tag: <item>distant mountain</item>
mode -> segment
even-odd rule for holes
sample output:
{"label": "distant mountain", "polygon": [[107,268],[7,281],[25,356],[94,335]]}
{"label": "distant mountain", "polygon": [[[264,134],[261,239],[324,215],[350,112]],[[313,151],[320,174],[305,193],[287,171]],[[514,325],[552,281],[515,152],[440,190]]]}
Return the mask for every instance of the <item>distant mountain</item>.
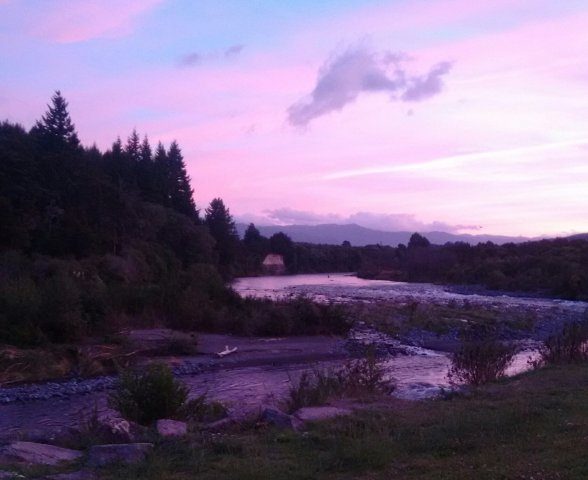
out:
{"label": "distant mountain", "polygon": [[[347,240],[354,246],[361,246],[376,244],[396,246],[401,243],[406,245],[414,232],[404,231],[393,232],[371,229],[355,224],[322,224],[320,225],[256,226],[263,236],[269,237],[278,232],[283,232],[296,242],[301,242],[321,244],[333,244],[338,245]],[[475,244],[490,241],[497,244],[502,244],[512,242],[517,244],[531,239],[524,237],[514,237],[494,235],[482,235],[456,234],[434,231],[432,232],[419,232],[427,238],[432,244],[443,244],[447,242],[464,242]],[[237,231],[242,237],[247,226],[246,224],[237,224]]]}
{"label": "distant mountain", "polygon": [[588,233],[579,233],[581,234],[576,234],[566,237],[567,239],[574,240],[588,240]]}

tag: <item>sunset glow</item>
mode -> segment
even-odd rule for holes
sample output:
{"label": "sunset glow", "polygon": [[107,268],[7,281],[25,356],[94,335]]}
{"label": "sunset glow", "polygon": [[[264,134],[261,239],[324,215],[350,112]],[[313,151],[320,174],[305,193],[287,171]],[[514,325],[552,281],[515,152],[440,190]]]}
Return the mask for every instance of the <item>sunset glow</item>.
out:
{"label": "sunset glow", "polygon": [[31,127],[56,88],[66,96],[82,143],[108,149],[117,136],[125,137],[134,129],[168,145],[174,138],[181,145],[200,209],[216,197],[222,197],[237,219],[261,224],[353,222],[387,230],[411,229],[535,236],[588,232],[588,3],[582,0],[406,1],[211,1],[168,0],[68,1],[0,0],[0,117]]}

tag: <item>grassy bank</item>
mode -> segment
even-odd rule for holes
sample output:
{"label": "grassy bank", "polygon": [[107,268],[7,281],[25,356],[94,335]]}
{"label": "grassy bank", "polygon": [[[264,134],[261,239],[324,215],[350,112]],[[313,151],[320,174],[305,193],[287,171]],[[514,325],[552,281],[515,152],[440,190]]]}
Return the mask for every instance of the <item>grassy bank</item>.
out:
{"label": "grassy bank", "polygon": [[133,467],[122,467],[102,472],[103,478],[114,479],[142,478],[159,480],[202,479],[344,479],[351,478],[374,479],[400,478],[413,479],[569,479],[588,478],[588,460],[586,456],[588,417],[588,366],[572,366],[542,369],[480,389],[470,396],[423,402],[391,401],[389,407],[366,411],[352,417],[317,425],[304,435],[263,429],[249,429],[243,432],[215,436],[194,433],[186,440],[160,443],[147,463]]}

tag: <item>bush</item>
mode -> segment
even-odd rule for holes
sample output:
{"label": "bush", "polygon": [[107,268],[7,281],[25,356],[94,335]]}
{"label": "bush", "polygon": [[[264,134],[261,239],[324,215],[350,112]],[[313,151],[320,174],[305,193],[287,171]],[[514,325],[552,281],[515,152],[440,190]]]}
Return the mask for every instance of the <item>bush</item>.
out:
{"label": "bush", "polygon": [[166,364],[152,363],[143,371],[131,369],[121,372],[117,391],[109,397],[109,405],[120,412],[126,419],[145,425],[149,424],[158,419],[167,418],[177,418],[186,402],[189,389],[181,382],[175,379],[171,370]]}
{"label": "bush", "polygon": [[288,411],[293,412],[305,406],[312,406],[325,404],[331,398],[346,395],[358,396],[367,395],[373,395],[379,393],[390,393],[393,389],[391,382],[385,379],[384,369],[371,350],[365,358],[350,361],[342,368],[325,371],[315,370],[311,372],[303,372],[297,384],[290,387],[287,403]]}
{"label": "bush", "polygon": [[546,339],[539,351],[539,360],[533,365],[537,366],[552,364],[568,364],[588,361],[588,321],[576,323],[570,323],[564,326],[560,334],[553,335]]}
{"label": "bush", "polygon": [[511,363],[517,351],[514,345],[503,343],[496,341],[488,340],[473,342],[467,341],[463,343],[459,350],[453,354],[451,367],[449,371],[449,378],[452,383],[463,383],[476,386],[495,381],[504,376],[506,370]]}
{"label": "bush", "polygon": [[390,393],[393,389],[393,385],[385,377],[385,371],[382,365],[377,360],[373,350],[369,350],[365,358],[352,361],[347,364],[344,370],[344,380],[346,392],[350,394],[374,394],[380,392],[386,392]]}

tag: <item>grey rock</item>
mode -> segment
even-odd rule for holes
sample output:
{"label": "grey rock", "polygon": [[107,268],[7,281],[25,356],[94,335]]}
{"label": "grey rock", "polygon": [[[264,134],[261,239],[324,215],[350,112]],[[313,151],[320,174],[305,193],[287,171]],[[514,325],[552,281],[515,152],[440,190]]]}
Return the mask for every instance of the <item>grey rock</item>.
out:
{"label": "grey rock", "polygon": [[179,421],[168,419],[161,419],[156,421],[156,427],[158,434],[164,437],[178,437],[183,436],[187,434],[187,423]]}
{"label": "grey rock", "polygon": [[225,417],[225,418],[206,424],[202,429],[212,432],[219,432],[230,428],[236,425],[237,421],[231,417]]}
{"label": "grey rock", "polygon": [[318,406],[316,407],[305,407],[300,409],[292,415],[304,423],[309,422],[316,422],[334,418],[336,417],[352,415],[352,410],[343,408],[328,406]]}
{"label": "grey rock", "polygon": [[287,414],[275,408],[271,407],[267,407],[262,410],[260,420],[263,422],[281,429],[288,429],[297,430],[301,427],[301,423],[298,419],[293,416]]}
{"label": "grey rock", "polygon": [[152,443],[135,443],[133,444],[118,444],[96,445],[91,447],[88,453],[88,465],[92,467],[99,467],[114,463],[136,463],[144,460],[153,447]]}
{"label": "grey rock", "polygon": [[12,443],[0,450],[0,462],[12,463],[19,463],[45,465],[57,465],[63,462],[72,462],[79,459],[83,454],[78,451],[41,443],[17,441]]}

